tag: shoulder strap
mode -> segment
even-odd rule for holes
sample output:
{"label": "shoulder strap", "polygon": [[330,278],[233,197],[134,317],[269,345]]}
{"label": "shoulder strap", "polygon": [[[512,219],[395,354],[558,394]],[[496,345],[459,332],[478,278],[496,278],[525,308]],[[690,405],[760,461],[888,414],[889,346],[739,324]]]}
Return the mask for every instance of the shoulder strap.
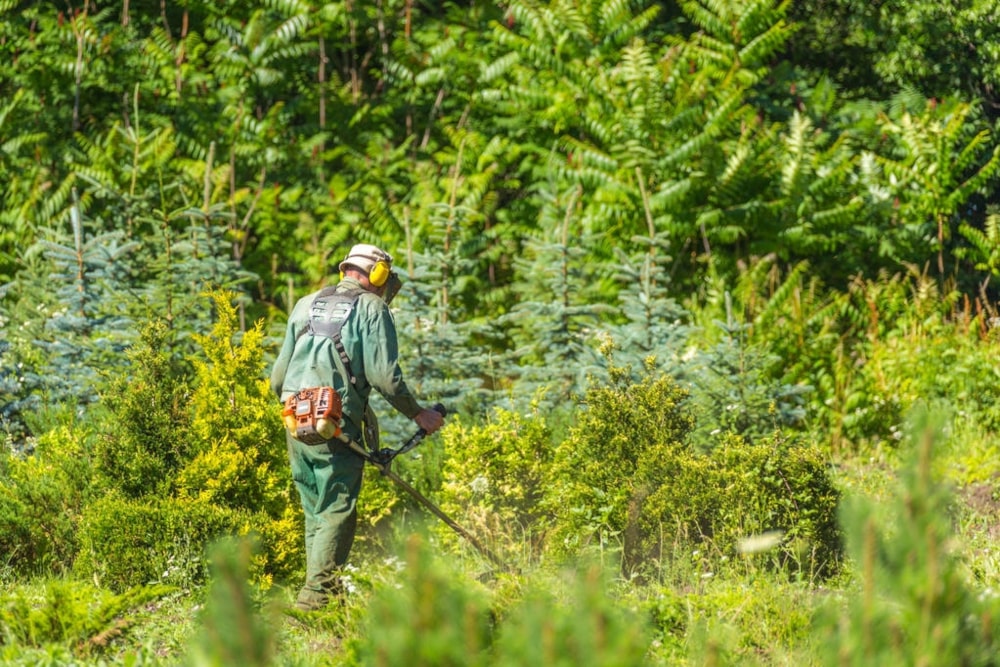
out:
{"label": "shoulder strap", "polygon": [[297,339],[308,333],[311,336],[323,336],[331,339],[346,372],[349,382],[354,385],[357,379],[351,368],[350,361],[342,341],[341,332],[352,312],[357,302],[364,290],[338,290],[338,286],[331,286],[320,291],[313,300],[310,310],[310,316],[307,325],[299,332]]}

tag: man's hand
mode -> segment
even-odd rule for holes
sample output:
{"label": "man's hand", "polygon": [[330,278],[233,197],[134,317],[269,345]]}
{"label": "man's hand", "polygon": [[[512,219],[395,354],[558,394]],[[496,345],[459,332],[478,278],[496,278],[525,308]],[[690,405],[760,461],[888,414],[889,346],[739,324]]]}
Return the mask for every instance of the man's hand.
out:
{"label": "man's hand", "polygon": [[444,416],[440,413],[431,409],[423,409],[412,419],[416,424],[429,435],[440,429],[444,422]]}

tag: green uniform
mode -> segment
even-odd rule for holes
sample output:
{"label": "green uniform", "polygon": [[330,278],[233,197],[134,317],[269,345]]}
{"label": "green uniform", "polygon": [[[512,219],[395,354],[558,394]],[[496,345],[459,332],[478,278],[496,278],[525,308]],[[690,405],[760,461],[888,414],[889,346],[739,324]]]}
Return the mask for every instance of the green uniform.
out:
{"label": "green uniform", "polygon": [[[335,318],[344,314],[344,308],[325,309],[313,307],[319,291],[297,301],[288,323],[283,345],[271,373],[271,389],[282,400],[302,389],[332,385],[343,399],[343,432],[358,442],[362,441],[363,419],[372,388],[383,395],[394,408],[411,419],[422,410],[406,386],[397,360],[398,348],[395,325],[387,305],[380,297],[363,289],[358,281],[348,278],[337,285],[337,292],[360,292],[340,334],[356,382],[352,385],[332,339],[328,336],[310,333],[310,318],[318,313],[321,318]],[[345,564],[353,542],[356,525],[356,504],[361,485],[364,460],[338,441],[332,440],[326,445],[306,445],[287,434],[286,438],[292,475],[303,505],[305,518],[306,582],[298,597],[299,607],[317,608],[326,604],[339,582],[338,571]]]}

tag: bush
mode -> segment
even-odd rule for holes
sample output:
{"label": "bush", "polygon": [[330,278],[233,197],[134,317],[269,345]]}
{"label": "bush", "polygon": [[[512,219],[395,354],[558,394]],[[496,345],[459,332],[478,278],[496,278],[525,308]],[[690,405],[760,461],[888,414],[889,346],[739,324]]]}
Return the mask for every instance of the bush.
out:
{"label": "bush", "polygon": [[77,549],[76,524],[89,490],[90,467],[83,435],[61,426],[39,437],[35,453],[24,456],[8,455],[6,475],[0,476],[0,553],[6,554],[1,565],[21,574],[62,573],[70,567]]}
{"label": "bush", "polygon": [[184,461],[176,477],[177,495],[223,505],[237,510],[263,511],[275,519],[282,515],[291,495],[292,481],[287,466],[284,429],[280,417],[280,406],[263,377],[265,365],[261,322],[241,335],[237,314],[232,302],[236,295],[225,292],[212,293],[218,319],[209,336],[196,335],[195,339],[201,346],[200,356],[192,360],[196,375],[195,388],[190,400],[191,456]]}
{"label": "bush", "polygon": [[360,665],[456,666],[488,665],[485,659],[490,640],[490,618],[488,600],[483,589],[456,575],[456,569],[434,559],[422,539],[414,535],[407,542],[406,565],[396,583],[377,590],[371,604],[367,621],[369,627],[359,648]]}
{"label": "bush", "polygon": [[141,342],[128,351],[130,362],[128,375],[115,376],[101,394],[102,405],[110,412],[103,429],[106,434],[95,447],[97,473],[105,485],[134,498],[150,495],[160,495],[169,491],[174,476],[187,455],[188,389],[183,377],[170,358],[167,343],[169,333],[164,323],[155,321],[142,328]]}
{"label": "bush", "polygon": [[536,412],[524,415],[498,408],[487,424],[469,426],[457,424],[442,431],[446,456],[444,467],[444,480],[440,494],[442,509],[451,516],[461,517],[465,528],[516,550],[526,546],[533,555],[541,549],[546,518],[541,502],[550,479],[550,469],[553,450],[550,433],[543,417]]}
{"label": "bush", "polygon": [[821,664],[844,664],[843,656],[851,656],[853,664],[883,664],[996,665],[1000,649],[1000,638],[994,629],[1000,610],[1000,599],[990,590],[973,583],[957,549],[950,515],[951,489],[933,474],[935,451],[942,437],[940,414],[914,413],[912,437],[903,442],[905,461],[900,470],[900,485],[893,497],[880,505],[859,497],[845,507],[843,523],[857,585],[851,592],[846,603],[827,604],[817,616],[817,635],[828,640]]}
{"label": "bush", "polygon": [[[669,483],[660,485],[647,499],[642,512],[642,535],[647,536],[646,552],[663,556],[664,536],[672,534],[709,543],[720,556],[731,559],[740,554],[751,556],[760,548],[779,567],[821,577],[835,573],[841,558],[841,537],[837,522],[839,496],[818,449],[794,444],[777,435],[752,445],[739,437],[730,434],[707,456],[692,454],[678,456],[671,464],[674,470]],[[769,534],[774,538],[753,546],[747,539]]]}
{"label": "bush", "polygon": [[[653,377],[649,371],[637,384],[633,382],[626,369],[610,368],[610,382],[604,386],[590,386],[585,397],[585,407],[566,439],[555,448],[550,483],[543,504],[554,520],[547,546],[557,555],[570,555],[590,546],[620,548],[624,534],[633,535],[636,503],[652,491],[649,485],[660,486],[672,472],[666,459],[673,459],[686,448],[684,441],[695,424],[683,406],[688,394],[667,376]],[[644,457],[665,462],[657,479],[638,479],[639,463]]]}
{"label": "bush", "polygon": [[118,493],[113,493],[88,506],[81,519],[80,534],[80,554],[74,566],[75,573],[82,578],[93,578],[109,589],[118,591],[155,582],[161,582],[187,586],[204,582],[207,572],[206,548],[221,536],[246,532],[250,524],[248,513],[230,510],[211,503],[152,498],[147,500],[129,499]]}
{"label": "bush", "polygon": [[783,535],[775,564],[820,575],[831,574],[839,560],[840,540],[836,525],[838,493],[817,449],[793,444],[777,435],[750,444],[736,435],[725,436],[707,455],[695,451],[688,436],[693,423],[685,408],[686,394],[667,377],[645,377],[635,384],[623,372],[614,371],[612,384],[589,389],[586,408],[569,438],[557,448],[551,493],[544,501],[555,517],[550,546],[557,553],[567,554],[591,544],[622,550],[626,574],[670,559],[676,547],[702,543],[721,558],[737,556],[742,539],[777,530]]}

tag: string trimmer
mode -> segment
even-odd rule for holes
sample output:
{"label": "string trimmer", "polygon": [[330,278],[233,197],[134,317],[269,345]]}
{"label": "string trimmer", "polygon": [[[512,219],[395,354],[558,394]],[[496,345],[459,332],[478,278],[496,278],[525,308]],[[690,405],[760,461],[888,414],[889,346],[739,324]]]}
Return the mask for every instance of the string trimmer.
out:
{"label": "string trimmer", "polygon": [[[385,448],[375,451],[370,451],[354,440],[343,435],[339,438],[354,451],[379,470],[381,474],[391,480],[456,532],[467,540],[482,554],[500,568],[507,567],[499,557],[481,544],[472,534],[457,523],[438,507],[411,485],[397,475],[391,468],[392,461],[398,456],[410,451],[420,444],[426,435],[425,429],[419,429],[407,442],[397,449]],[[431,408],[445,417],[446,410],[442,404],[436,404]]]}

